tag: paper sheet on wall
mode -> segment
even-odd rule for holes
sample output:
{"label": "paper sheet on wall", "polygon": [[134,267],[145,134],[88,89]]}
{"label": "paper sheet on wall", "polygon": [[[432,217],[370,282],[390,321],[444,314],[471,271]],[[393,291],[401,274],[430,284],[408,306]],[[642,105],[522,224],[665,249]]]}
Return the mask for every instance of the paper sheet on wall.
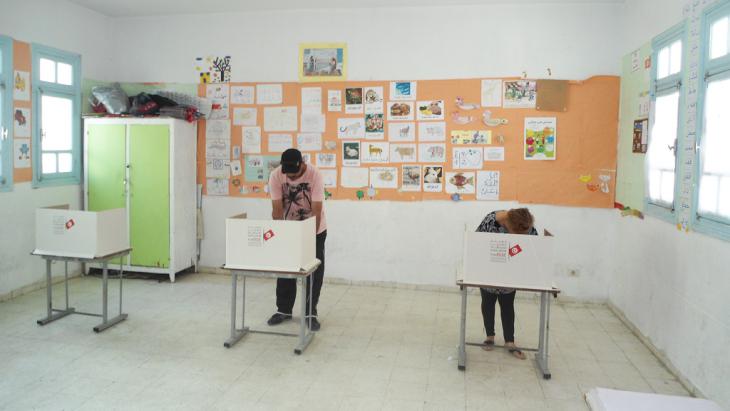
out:
{"label": "paper sheet on wall", "polygon": [[206,140],[230,140],[230,121],[226,120],[206,120]]}
{"label": "paper sheet on wall", "polygon": [[361,161],[363,163],[387,163],[389,159],[389,143],[375,142],[362,142],[361,145],[362,150]]}
{"label": "paper sheet on wall", "polygon": [[322,110],[322,89],[319,87],[303,87],[301,90],[301,102],[302,114],[307,113],[311,113],[320,114]]}
{"label": "paper sheet on wall", "polygon": [[13,140],[14,146],[14,159],[13,164],[14,168],[31,168],[31,162],[30,139],[24,138],[17,138]]}
{"label": "paper sheet on wall", "polygon": [[537,94],[536,81],[532,80],[517,80],[513,81],[503,81],[503,88],[504,92],[503,97],[503,108],[535,108],[536,104]]}
{"label": "paper sheet on wall", "polygon": [[207,178],[206,183],[206,191],[207,195],[214,195],[225,196],[229,195],[229,180],[221,178]]}
{"label": "paper sheet on wall", "polygon": [[206,139],[206,159],[228,159],[230,155],[230,140],[220,139]]}
{"label": "paper sheet on wall", "polygon": [[218,83],[227,83],[231,81],[231,56],[222,55],[220,56],[208,55],[204,57],[195,57],[194,62],[195,82],[199,84]]}
{"label": "paper sheet on wall", "polygon": [[272,104],[282,104],[283,94],[282,84],[260,84],[256,86],[256,103],[261,105]]}
{"label": "paper sheet on wall", "polygon": [[398,169],[395,167],[371,167],[370,170],[370,185],[374,188],[398,188]]}
{"label": "paper sheet on wall", "polygon": [[415,107],[413,102],[402,102],[397,101],[393,102],[388,102],[387,105],[388,121],[403,121],[414,120],[414,107]]}
{"label": "paper sheet on wall", "polygon": [[264,107],[264,131],[270,132],[273,131],[296,131],[298,126],[297,118],[298,114],[298,108],[295,106],[284,106],[280,107]]}
{"label": "paper sheet on wall", "polygon": [[242,127],[242,139],[243,143],[242,146],[243,153],[261,153],[261,127]]}
{"label": "paper sheet on wall", "polygon": [[328,96],[327,100],[328,104],[328,112],[340,112],[342,109],[342,92],[339,90],[328,90]]}
{"label": "paper sheet on wall", "polygon": [[383,114],[383,87],[365,87],[364,90],[364,112],[367,114]]}
{"label": "paper sheet on wall", "polygon": [[475,192],[476,181],[475,172],[447,172],[445,180],[446,184],[445,189],[447,193],[452,194],[458,193],[459,194],[474,194]]}
{"label": "paper sheet on wall", "polygon": [[28,108],[17,108],[17,107],[13,109],[13,135],[15,138],[22,137],[31,137],[31,110]]}
{"label": "paper sheet on wall", "polygon": [[322,151],[322,138],[321,134],[317,133],[299,133],[297,136],[297,148],[301,151]]}
{"label": "paper sheet on wall", "polygon": [[242,173],[242,168],[241,161],[239,160],[235,160],[230,162],[231,175],[234,176],[240,176]]}
{"label": "paper sheet on wall", "polygon": [[384,139],[384,125],[383,114],[365,114],[365,138],[372,140],[380,140]]}
{"label": "paper sheet on wall", "polygon": [[30,100],[30,73],[25,71],[14,71],[13,78],[13,100],[17,100],[26,101]]}
{"label": "paper sheet on wall", "polygon": [[402,143],[398,144],[392,143],[394,144],[390,144],[390,162],[417,162],[417,145],[413,143],[407,144]]}
{"label": "paper sheet on wall", "polygon": [[231,94],[231,104],[242,104],[251,105],[255,103],[254,96],[255,95],[253,86],[232,86],[230,94]]}
{"label": "paper sheet on wall", "polygon": [[483,79],[481,82],[481,106],[486,107],[500,107],[502,104],[502,80],[496,79]]}
{"label": "paper sheet on wall", "polygon": [[226,159],[216,158],[206,158],[206,178],[230,178],[230,169],[231,171],[230,161]]}
{"label": "paper sheet on wall", "polygon": [[443,192],[443,181],[444,177],[443,172],[443,167],[439,165],[427,165],[423,167],[423,192]]}
{"label": "paper sheet on wall", "polygon": [[208,84],[206,87],[206,97],[212,102],[212,109],[210,114],[208,117],[209,120],[224,119],[229,119],[229,84]]}
{"label": "paper sheet on wall", "polygon": [[500,171],[477,171],[477,183],[476,196],[477,200],[499,200],[500,186]]}
{"label": "paper sheet on wall", "polygon": [[422,170],[420,165],[402,165],[401,191],[421,191],[421,176]]}
{"label": "paper sheet on wall", "polygon": [[272,133],[268,135],[268,152],[282,152],[288,149],[293,147],[292,142],[292,134],[284,134]]}
{"label": "paper sheet on wall", "polygon": [[475,147],[473,148],[453,148],[453,153],[452,160],[453,158],[452,169],[481,169],[483,165],[483,149]]}
{"label": "paper sheet on wall", "polygon": [[369,178],[369,169],[362,167],[344,167],[340,169],[341,173],[341,183],[342,187],[351,188],[363,188],[368,186]]}
{"label": "paper sheet on wall", "polygon": [[240,158],[241,152],[241,146],[240,146],[237,145],[232,147],[232,158],[235,160]]}
{"label": "paper sheet on wall", "polygon": [[491,130],[451,130],[451,143],[457,145],[487,144],[491,144]]}
{"label": "paper sheet on wall", "polygon": [[428,142],[432,142],[445,141],[446,137],[446,122],[434,122],[430,123],[422,122],[418,124],[418,137],[419,141]]}
{"label": "paper sheet on wall", "polygon": [[416,108],[417,120],[444,120],[445,116],[445,108],[443,100],[427,100],[417,102]]}
{"label": "paper sheet on wall", "polygon": [[280,156],[274,155],[269,156],[267,155],[246,155],[244,161],[244,175],[245,181],[252,182],[268,182],[270,173],[280,165]]}
{"label": "paper sheet on wall", "polygon": [[504,147],[484,147],[484,161],[504,161],[505,159],[504,155],[505,151]]}
{"label": "paper sheet on wall", "polygon": [[418,161],[431,163],[436,162],[446,162],[446,148],[445,144],[418,144],[419,152],[419,156]]}
{"label": "paper sheet on wall", "polygon": [[363,89],[359,87],[357,88],[345,88],[345,114],[358,114],[363,113]]}
{"label": "paper sheet on wall", "polygon": [[306,132],[316,132],[320,133],[325,131],[326,124],[325,115],[318,113],[302,113],[301,118],[301,131]]}
{"label": "paper sheet on wall", "polygon": [[392,142],[415,142],[416,137],[415,123],[411,122],[398,123],[396,122],[388,122],[388,140]]}
{"label": "paper sheet on wall", "polygon": [[398,81],[390,83],[390,93],[389,95],[391,100],[396,100],[401,101],[405,100],[412,101],[416,100],[417,94],[417,83],[408,81]]}
{"label": "paper sheet on wall", "polygon": [[525,117],[524,140],[524,147],[523,151],[525,160],[555,160],[557,144],[556,121],[556,117]]}
{"label": "paper sheet on wall", "polygon": [[361,150],[360,141],[343,141],[342,146],[342,162],[343,166],[351,167],[356,166],[354,167],[360,166],[361,160]]}
{"label": "paper sheet on wall", "polygon": [[257,126],[257,108],[247,108],[237,107],[233,109],[233,124],[243,126]]}
{"label": "paper sheet on wall", "polygon": [[325,188],[337,188],[337,170],[333,169],[331,170],[319,170],[323,180],[323,184]]}
{"label": "paper sheet on wall", "polygon": [[316,165],[320,168],[335,168],[337,165],[337,157],[335,153],[317,153],[317,161]]}
{"label": "paper sheet on wall", "polygon": [[338,118],[338,139],[350,139],[365,138],[365,122],[364,118]]}

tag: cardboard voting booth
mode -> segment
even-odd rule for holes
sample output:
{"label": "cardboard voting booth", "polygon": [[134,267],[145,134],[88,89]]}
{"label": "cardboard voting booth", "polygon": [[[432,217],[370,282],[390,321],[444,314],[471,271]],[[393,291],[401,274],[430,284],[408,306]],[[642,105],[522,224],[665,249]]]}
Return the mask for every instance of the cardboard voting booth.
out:
{"label": "cardboard voting booth", "polygon": [[630,410],[653,411],[722,411],[722,408],[716,403],[710,400],[680,396],[666,395],[650,393],[623,391],[597,387],[590,390],[586,395],[586,401],[592,411],[619,411]]}
{"label": "cardboard voting booth", "polygon": [[305,270],[316,264],[316,219],[312,217],[302,221],[274,220],[251,220],[246,218],[246,213],[231,217],[226,220],[226,262],[225,267],[229,269],[282,271],[296,271]]}
{"label": "cardboard voting booth", "polygon": [[68,204],[36,209],[36,225],[35,229],[36,243],[34,254],[51,255],[92,259],[109,255],[129,248],[129,237],[127,229],[127,216],[126,209],[121,208],[98,212],[75,210],[70,210]]}
{"label": "cardboard voting booth", "polygon": [[457,275],[463,283],[478,285],[482,284],[497,287],[533,289],[549,289],[554,286],[553,281],[554,261],[553,252],[555,237],[545,236],[522,235],[465,231],[463,263],[462,269]]}

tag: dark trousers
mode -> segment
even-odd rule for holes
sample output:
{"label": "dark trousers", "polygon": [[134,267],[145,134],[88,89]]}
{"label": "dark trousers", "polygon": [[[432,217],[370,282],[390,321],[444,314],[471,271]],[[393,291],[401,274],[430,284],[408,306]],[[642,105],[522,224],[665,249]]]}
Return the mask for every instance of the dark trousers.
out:
{"label": "dark trousers", "polygon": [[502,325],[505,343],[514,342],[514,322],[515,318],[514,303],[516,291],[505,294],[490,293],[484,289],[480,289],[482,301],[481,304],[481,309],[483,317],[484,326],[488,337],[495,337],[495,305],[497,301],[499,302]]}
{"label": "dark trousers", "polygon": [[[306,286],[307,294],[306,315],[312,315],[317,316],[317,306],[323,282],[323,278],[325,270],[325,243],[327,232],[326,230],[316,236],[316,258],[321,261],[321,265],[308,277]],[[276,296],[277,311],[284,314],[292,314],[297,292],[297,279],[277,279]],[[309,287],[312,280],[314,281],[312,288],[312,294],[310,297]],[[312,298],[312,313],[309,312],[309,306],[310,298]]]}

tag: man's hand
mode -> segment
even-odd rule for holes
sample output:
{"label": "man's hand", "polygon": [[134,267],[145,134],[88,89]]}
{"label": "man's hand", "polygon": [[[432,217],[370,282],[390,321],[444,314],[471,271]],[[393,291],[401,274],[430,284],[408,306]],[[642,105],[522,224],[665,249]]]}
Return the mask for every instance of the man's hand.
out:
{"label": "man's hand", "polygon": [[272,200],[272,218],[275,220],[282,220],[284,216],[283,215],[283,200]]}

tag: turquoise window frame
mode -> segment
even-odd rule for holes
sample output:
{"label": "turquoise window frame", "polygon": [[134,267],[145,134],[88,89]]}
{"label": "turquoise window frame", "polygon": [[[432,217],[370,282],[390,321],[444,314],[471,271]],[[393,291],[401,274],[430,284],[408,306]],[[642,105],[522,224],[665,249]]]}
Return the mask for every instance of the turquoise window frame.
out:
{"label": "turquoise window frame", "polygon": [[0,35],[0,54],[2,52],[0,80],[0,99],[2,99],[2,109],[0,112],[0,127],[5,128],[5,135],[2,135],[3,131],[0,128],[0,152],[2,167],[0,178],[0,191],[8,191],[12,190],[13,184],[13,152],[14,148],[13,131],[13,74],[13,40],[9,37]]}
{"label": "turquoise window frame", "polygon": [[[650,89],[651,105],[649,131],[649,145],[652,139],[651,132],[655,115],[654,111],[657,95],[669,94],[674,86],[679,92],[677,137],[675,145],[675,166],[674,170],[675,176],[674,183],[673,200],[671,205],[658,204],[651,201],[649,194],[649,174],[648,161],[645,161],[644,175],[646,191],[644,197],[644,204],[647,214],[656,217],[673,224],[677,223],[676,205],[680,190],[680,168],[677,154],[682,149],[681,144],[684,127],[685,88],[684,83],[686,70],[688,66],[687,57],[687,43],[686,38],[687,24],[685,20],[652,39],[652,60]],[[658,52],[663,48],[672,44],[677,40],[682,40],[682,64],[680,72],[657,80]]]}
{"label": "turquoise window frame", "polygon": [[702,149],[705,121],[705,100],[707,88],[710,82],[716,80],[730,79],[730,53],[710,61],[709,54],[710,25],[719,18],[730,16],[730,2],[722,1],[704,10],[702,18],[702,27],[700,41],[700,59],[699,63],[700,83],[698,87],[697,114],[697,128],[696,133],[697,137],[694,166],[694,176],[692,207],[692,224],[695,231],[728,241],[730,241],[730,219],[715,215],[699,215],[699,185],[702,174]]}
{"label": "turquoise window frame", "polygon": [[[33,187],[39,187],[63,185],[80,184],[81,178],[81,56],[76,54],[37,44],[31,44],[32,61],[33,119],[33,148],[32,152],[33,170]],[[71,99],[73,112],[72,127],[72,172],[46,174],[42,174],[41,120],[41,99],[44,94]],[[39,62],[41,58],[47,58],[54,61],[68,64],[72,66],[73,72],[72,85],[70,86],[40,81],[40,71]]]}

